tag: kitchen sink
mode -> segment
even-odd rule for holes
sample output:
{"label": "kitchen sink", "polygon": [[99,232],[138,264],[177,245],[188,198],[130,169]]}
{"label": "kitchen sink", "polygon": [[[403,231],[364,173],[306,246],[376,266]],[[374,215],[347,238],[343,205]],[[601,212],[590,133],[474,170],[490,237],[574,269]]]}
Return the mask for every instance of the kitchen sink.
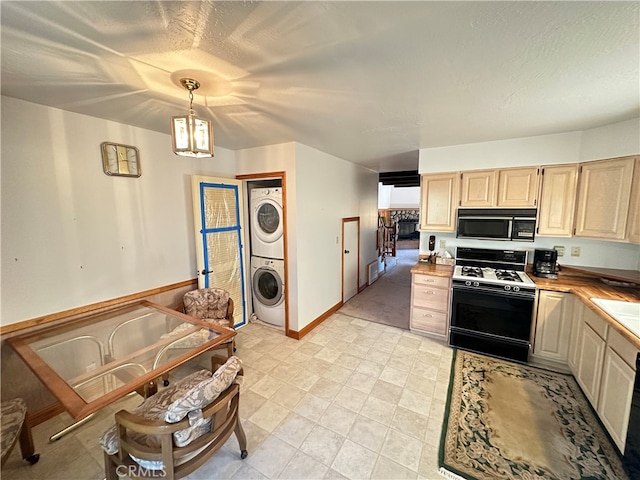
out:
{"label": "kitchen sink", "polygon": [[628,302],[615,300],[595,298],[591,298],[591,301],[637,336],[640,337],[640,303]]}

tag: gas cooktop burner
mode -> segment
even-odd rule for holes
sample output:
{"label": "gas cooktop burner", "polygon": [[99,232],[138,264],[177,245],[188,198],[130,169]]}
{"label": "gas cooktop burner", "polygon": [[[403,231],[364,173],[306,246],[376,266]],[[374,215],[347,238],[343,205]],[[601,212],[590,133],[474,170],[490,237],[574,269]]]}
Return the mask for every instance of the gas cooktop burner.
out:
{"label": "gas cooktop burner", "polygon": [[527,251],[480,249],[460,247],[457,249],[456,262],[453,276],[454,286],[459,285],[476,288],[495,288],[509,292],[535,292],[535,283],[525,274]]}
{"label": "gas cooktop burner", "polygon": [[517,282],[521,282],[523,281],[520,277],[517,272],[510,270],[503,270],[497,269],[499,270],[495,270],[495,275],[498,280]]}
{"label": "gas cooktop burner", "polygon": [[481,268],[477,267],[466,266],[462,266],[461,272],[462,276],[469,277],[481,278],[483,277],[483,273]]}

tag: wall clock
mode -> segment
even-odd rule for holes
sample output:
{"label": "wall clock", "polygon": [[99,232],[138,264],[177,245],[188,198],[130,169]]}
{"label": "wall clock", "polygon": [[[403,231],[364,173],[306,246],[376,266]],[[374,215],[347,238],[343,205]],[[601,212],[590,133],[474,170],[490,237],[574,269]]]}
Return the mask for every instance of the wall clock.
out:
{"label": "wall clock", "polygon": [[141,173],[140,164],[139,152],[136,147],[104,141],[101,145],[103,168],[105,174],[111,176],[140,177]]}

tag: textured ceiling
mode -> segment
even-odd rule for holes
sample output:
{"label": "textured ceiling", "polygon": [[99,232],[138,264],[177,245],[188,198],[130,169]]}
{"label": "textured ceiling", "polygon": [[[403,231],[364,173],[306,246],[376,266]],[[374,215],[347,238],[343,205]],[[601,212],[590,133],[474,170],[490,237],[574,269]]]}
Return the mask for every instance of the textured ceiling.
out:
{"label": "textured ceiling", "polygon": [[255,2],[21,2],[1,1],[1,86],[3,95],[168,133],[170,116],[187,112],[188,93],[179,86],[179,78],[193,76],[203,85],[195,94],[194,107],[199,114],[213,119],[217,145],[233,150],[294,140],[379,171],[417,169],[417,150],[423,148],[581,130],[639,116],[639,2]]}

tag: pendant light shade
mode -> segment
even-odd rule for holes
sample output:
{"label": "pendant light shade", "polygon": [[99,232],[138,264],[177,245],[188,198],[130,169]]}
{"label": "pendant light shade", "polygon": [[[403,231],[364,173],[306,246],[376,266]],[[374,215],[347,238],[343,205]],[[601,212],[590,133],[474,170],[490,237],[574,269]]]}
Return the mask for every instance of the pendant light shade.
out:
{"label": "pendant light shade", "polygon": [[181,116],[176,116],[172,117],[172,148],[174,153],[181,156],[199,157],[214,157],[213,130],[211,121],[196,117],[195,113],[192,107],[193,97],[193,91],[197,89],[200,85],[198,81],[192,79],[184,78],[179,81],[189,92],[189,114]]}

